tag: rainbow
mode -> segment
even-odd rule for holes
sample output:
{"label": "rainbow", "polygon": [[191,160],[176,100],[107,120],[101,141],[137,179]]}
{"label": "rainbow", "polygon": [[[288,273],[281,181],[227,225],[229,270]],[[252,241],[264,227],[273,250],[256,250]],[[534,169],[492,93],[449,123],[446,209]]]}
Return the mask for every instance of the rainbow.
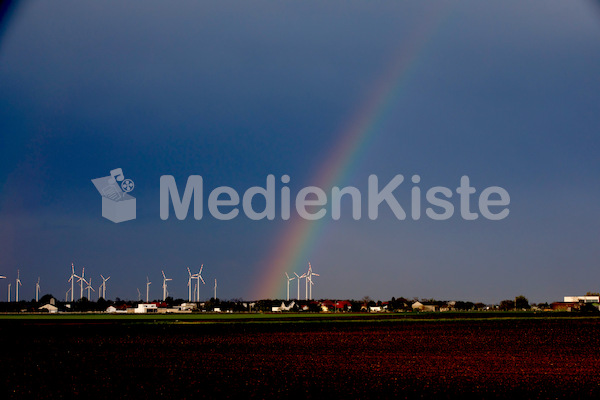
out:
{"label": "rainbow", "polygon": [[[318,174],[310,183],[326,191],[347,178],[369,146],[395,100],[399,96],[414,70],[426,44],[431,40],[448,13],[446,7],[433,9],[425,16],[424,20],[410,36],[409,40],[401,45],[398,49],[385,73],[379,78],[375,88],[351,120],[347,123],[337,136],[339,137],[326,162],[317,170]],[[263,280],[252,289],[251,299],[281,298],[285,291],[285,272],[298,271],[308,268],[308,259],[326,224],[327,218],[315,221],[308,221],[298,217],[289,220],[283,233],[279,235],[273,251],[261,264],[265,269],[261,276]]]}

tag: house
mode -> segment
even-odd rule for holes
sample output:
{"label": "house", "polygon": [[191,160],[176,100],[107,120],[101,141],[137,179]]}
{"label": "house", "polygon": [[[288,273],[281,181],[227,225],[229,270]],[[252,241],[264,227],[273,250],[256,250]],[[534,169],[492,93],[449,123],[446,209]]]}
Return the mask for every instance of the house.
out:
{"label": "house", "polygon": [[328,312],[334,310],[336,306],[334,302],[330,300],[324,300],[320,305],[322,311],[324,312]]}
{"label": "house", "polygon": [[336,310],[343,311],[351,311],[352,307],[352,303],[351,305],[350,301],[344,300],[343,301],[339,301],[335,303]]}

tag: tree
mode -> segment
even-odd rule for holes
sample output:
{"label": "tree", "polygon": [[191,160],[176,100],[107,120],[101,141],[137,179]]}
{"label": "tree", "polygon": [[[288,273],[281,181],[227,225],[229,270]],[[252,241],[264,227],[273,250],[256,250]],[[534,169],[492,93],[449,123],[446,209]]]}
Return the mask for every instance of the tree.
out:
{"label": "tree", "polygon": [[504,300],[500,302],[499,309],[503,311],[505,311],[514,310],[515,306],[515,302],[512,300]]}
{"label": "tree", "polygon": [[521,295],[520,295],[515,298],[515,308],[518,309],[522,310],[526,310],[530,309],[530,306],[528,300],[525,296]]}

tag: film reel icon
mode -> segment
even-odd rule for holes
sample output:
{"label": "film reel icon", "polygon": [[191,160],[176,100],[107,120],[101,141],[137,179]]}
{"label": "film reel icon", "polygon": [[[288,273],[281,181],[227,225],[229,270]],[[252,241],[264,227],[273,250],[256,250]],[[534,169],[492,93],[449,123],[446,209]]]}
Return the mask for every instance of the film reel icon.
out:
{"label": "film reel icon", "polygon": [[135,187],[134,182],[130,179],[124,179],[121,183],[121,187],[124,192],[127,193],[131,192],[134,188]]}

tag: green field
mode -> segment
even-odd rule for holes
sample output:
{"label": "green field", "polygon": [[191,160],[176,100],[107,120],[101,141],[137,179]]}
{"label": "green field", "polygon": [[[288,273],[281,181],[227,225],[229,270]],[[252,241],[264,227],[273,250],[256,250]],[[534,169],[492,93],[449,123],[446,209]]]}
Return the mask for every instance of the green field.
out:
{"label": "green field", "polygon": [[72,313],[44,314],[26,313],[0,314],[0,321],[26,321],[31,320],[52,322],[69,321],[83,322],[88,321],[125,322],[130,323],[140,322],[145,323],[287,323],[354,322],[396,322],[419,321],[449,321],[466,320],[470,321],[489,320],[520,319],[600,319],[597,314],[576,314],[564,312],[487,312],[401,313],[261,313],[203,313],[181,314],[116,314],[94,313]]}

